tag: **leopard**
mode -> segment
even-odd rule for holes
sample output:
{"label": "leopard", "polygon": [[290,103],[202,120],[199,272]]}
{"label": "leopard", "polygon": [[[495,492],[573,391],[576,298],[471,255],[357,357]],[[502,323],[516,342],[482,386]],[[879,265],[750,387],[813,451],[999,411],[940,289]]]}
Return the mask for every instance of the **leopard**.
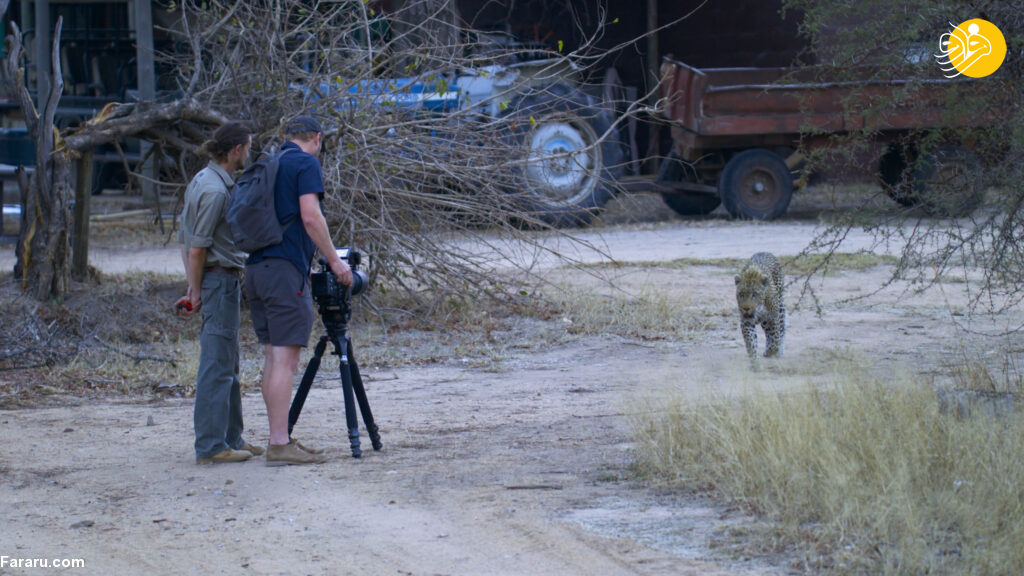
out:
{"label": "leopard", "polygon": [[761,326],[765,333],[766,344],[765,357],[779,357],[783,356],[786,331],[786,313],[784,287],[784,275],[781,264],[776,256],[768,252],[760,252],[753,255],[735,278],[737,302],[741,317],[740,326],[748,357],[756,365],[758,354],[758,342],[757,325]]}

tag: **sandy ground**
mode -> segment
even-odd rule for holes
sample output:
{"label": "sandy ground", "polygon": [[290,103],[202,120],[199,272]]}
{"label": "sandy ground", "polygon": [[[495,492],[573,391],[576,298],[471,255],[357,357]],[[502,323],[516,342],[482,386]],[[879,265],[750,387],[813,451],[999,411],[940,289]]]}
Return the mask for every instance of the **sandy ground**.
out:
{"label": "sandy ground", "polygon": [[[58,570],[12,568],[0,564],[0,574],[135,574],[626,575],[733,575],[789,573],[787,558],[729,559],[711,551],[722,530],[752,519],[698,497],[645,484],[633,476],[632,419],[645,410],[658,410],[663,398],[742,393],[755,384],[783,388],[814,378],[835,354],[866,355],[878,369],[918,371],[964,345],[949,323],[962,297],[962,286],[914,297],[893,288],[856,303],[842,302],[878,286],[889,272],[883,267],[831,276],[817,285],[824,316],[792,295],[786,358],[768,363],[758,376],[748,371],[735,316],[731,271],[716,268],[646,269],[618,268],[617,284],[628,291],[660,290],[712,310],[707,331],[694,341],[649,342],[613,336],[578,337],[557,345],[524,342],[497,364],[482,366],[456,358],[423,366],[381,369],[363,366],[368,392],[385,448],[373,453],[364,432],[362,460],[350,458],[335,358],[327,357],[295,432],[296,437],[327,448],[332,460],[316,467],[266,468],[261,458],[235,465],[196,466],[191,447],[191,399],[165,400],[153,403],[74,401],[65,406],[0,412],[0,519],[0,559],[84,559],[85,568]],[[815,233],[815,219],[794,217],[773,223],[679,220],[658,214],[653,224],[613,225],[578,233],[620,262],[666,260],[684,257],[744,257],[767,248],[781,255],[798,253]],[[94,254],[93,264],[109,272],[137,268],[178,273],[180,261],[173,247]],[[264,445],[267,435],[264,406],[258,393],[244,397],[249,440]],[[597,286],[590,275],[552,270],[580,287]],[[855,237],[847,251],[870,246],[870,239]],[[587,252],[579,258],[596,262],[601,253]],[[8,267],[9,249],[4,248],[0,266]]]}

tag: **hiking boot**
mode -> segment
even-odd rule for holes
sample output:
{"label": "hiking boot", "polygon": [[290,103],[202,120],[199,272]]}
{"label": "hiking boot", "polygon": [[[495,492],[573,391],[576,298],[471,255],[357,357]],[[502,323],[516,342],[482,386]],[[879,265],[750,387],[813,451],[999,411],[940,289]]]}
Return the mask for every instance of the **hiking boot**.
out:
{"label": "hiking boot", "polygon": [[296,439],[290,438],[289,444],[296,446],[298,449],[311,454],[319,455],[324,453],[326,451],[323,449],[315,448],[305,445]]}
{"label": "hiking boot", "polygon": [[245,441],[242,446],[236,449],[240,451],[245,451],[250,453],[254,456],[260,456],[265,452],[264,448],[257,446],[251,444]]}
{"label": "hiking boot", "polygon": [[233,450],[229,448],[222,451],[214,456],[205,458],[197,457],[195,462],[198,464],[213,464],[224,463],[241,462],[250,458],[252,454],[246,451],[237,450]]}
{"label": "hiking boot", "polygon": [[277,445],[269,444],[267,448],[265,457],[267,466],[301,465],[306,464],[316,464],[326,462],[327,456],[320,454],[311,454],[300,449],[296,443],[290,443],[285,445]]}

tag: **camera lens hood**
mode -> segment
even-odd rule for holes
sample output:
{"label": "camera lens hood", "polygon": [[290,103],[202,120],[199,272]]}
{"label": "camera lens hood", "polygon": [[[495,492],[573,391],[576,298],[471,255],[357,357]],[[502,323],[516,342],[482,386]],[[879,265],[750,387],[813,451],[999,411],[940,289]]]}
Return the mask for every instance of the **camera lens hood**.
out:
{"label": "camera lens hood", "polygon": [[351,295],[355,296],[363,292],[369,283],[369,279],[366,273],[362,270],[353,270],[353,281],[351,287]]}

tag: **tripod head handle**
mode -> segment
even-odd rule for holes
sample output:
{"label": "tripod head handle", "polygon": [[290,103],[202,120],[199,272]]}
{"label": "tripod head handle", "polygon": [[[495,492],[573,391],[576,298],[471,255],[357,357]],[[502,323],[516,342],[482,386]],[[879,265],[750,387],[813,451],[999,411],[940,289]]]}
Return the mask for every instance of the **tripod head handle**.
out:
{"label": "tripod head handle", "polygon": [[[362,253],[355,248],[345,247],[341,248],[336,248],[335,251],[338,257],[346,262],[354,270],[362,263]],[[325,268],[329,268],[325,257],[321,256],[318,260],[319,264]]]}

